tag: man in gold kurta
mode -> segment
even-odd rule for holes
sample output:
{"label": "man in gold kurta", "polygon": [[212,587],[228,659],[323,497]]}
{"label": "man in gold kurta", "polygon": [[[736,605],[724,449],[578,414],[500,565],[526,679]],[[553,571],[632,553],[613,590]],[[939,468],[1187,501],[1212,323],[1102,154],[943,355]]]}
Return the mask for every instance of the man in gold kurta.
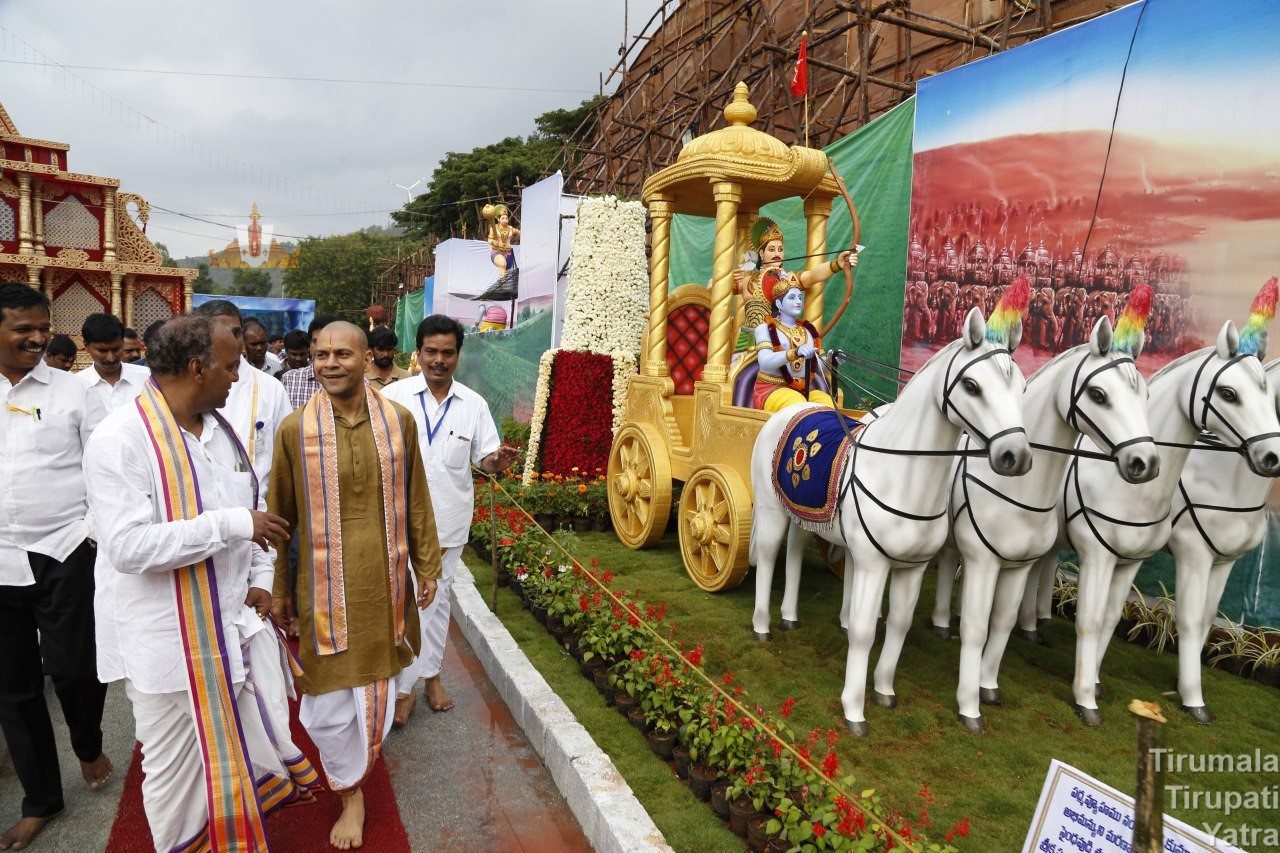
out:
{"label": "man in gold kurta", "polygon": [[410,566],[417,577],[419,610],[430,605],[441,571],[440,552],[414,418],[407,410],[385,398],[363,380],[371,356],[363,329],[340,321],[325,327],[317,338],[314,366],[323,390],[284,420],[279,428],[269,491],[269,508],[299,530],[300,548],[296,586],[291,583],[287,555],[282,550],[277,560],[272,609],[278,621],[292,622],[296,594],[303,699],[299,718],[317,746],[331,788],[342,795],[343,811],[329,839],[338,850],[361,846],[364,812],[362,787],[393,719],[394,678],[417,654],[420,637],[418,614],[411,605]]}

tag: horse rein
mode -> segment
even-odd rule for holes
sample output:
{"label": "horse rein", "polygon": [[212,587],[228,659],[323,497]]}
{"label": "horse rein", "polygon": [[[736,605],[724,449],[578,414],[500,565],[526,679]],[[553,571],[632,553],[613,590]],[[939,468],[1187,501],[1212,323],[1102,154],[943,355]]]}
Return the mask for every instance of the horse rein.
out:
{"label": "horse rein", "polygon": [[[1240,443],[1237,447],[1225,448],[1240,453],[1246,453],[1251,443],[1268,438],[1280,436],[1277,432],[1266,433],[1251,437],[1244,437],[1212,402],[1217,384],[1225,371],[1241,360],[1252,355],[1238,355],[1231,358],[1213,374],[1205,394],[1201,399],[1201,419],[1195,417],[1196,393],[1201,377],[1216,353],[1211,352],[1196,370],[1189,395],[1187,412],[1189,421],[1202,432],[1207,429],[1207,418],[1210,411],[1216,414]],[[1064,528],[1068,543],[1075,547],[1071,539],[1069,524],[1076,517],[1083,517],[1096,540],[1112,554],[1121,560],[1144,559],[1128,556],[1118,551],[1102,536],[1093,520],[1094,516],[1117,526],[1134,527],[1150,527],[1161,523],[1169,518],[1172,510],[1171,505],[1160,518],[1148,521],[1134,521],[1112,517],[1086,507],[1079,479],[1078,457],[1070,463],[1064,486],[1064,507],[1070,495],[1070,490],[1073,484],[1078,508],[1066,515]],[[1154,442],[1158,445],[1192,449],[1196,445],[1186,445],[1170,442]],[[1199,530],[1200,526],[1193,512],[1192,516]]]}
{"label": "horse rein", "polygon": [[[1100,366],[1081,378],[1081,372],[1092,353],[1085,352],[1073,371],[1070,400],[1065,422],[1077,432],[1083,433],[1079,426],[1080,419],[1088,424],[1109,448],[1109,453],[1078,452],[1109,461],[1114,460],[1117,452],[1122,448],[1145,441],[1154,441],[1151,435],[1141,436],[1122,442],[1114,442],[1106,433],[1080,406],[1080,400],[1093,378],[1106,371],[1124,364],[1134,364],[1134,360],[1127,356],[1115,358]],[[962,504],[953,512],[957,516],[964,511],[973,530],[985,547],[1004,563],[1016,562],[1001,553],[985,536],[977,520],[969,490],[969,482],[975,483],[1004,502],[1030,513],[1046,514],[1056,509],[1056,504],[1040,507],[1018,502],[968,471],[968,454],[965,454],[953,478],[952,491],[958,483],[962,492]],[[1051,451],[1065,450],[1051,445],[1032,444],[1033,448]],[[966,445],[971,440],[966,436]]]}
{"label": "horse rein", "polygon": [[1216,414],[1239,442],[1235,450],[1246,454],[1253,443],[1275,437],[1280,437],[1280,432],[1275,431],[1247,437],[1238,432],[1221,411],[1212,403],[1213,393],[1222,374],[1241,360],[1256,356],[1250,355],[1237,355],[1229,359],[1214,375],[1202,400],[1201,417],[1198,421],[1194,416],[1195,404],[1195,390],[1199,383],[1200,377],[1212,357],[1212,353],[1198,368],[1190,391],[1188,410],[1189,420],[1200,427],[1201,432],[1207,430],[1207,418],[1210,411]]}
{"label": "horse rein", "polygon": [[[920,560],[910,560],[890,555],[876,539],[865,522],[860,507],[859,492],[863,493],[882,510],[893,516],[919,522],[937,521],[947,515],[948,493],[943,493],[941,511],[931,514],[914,514],[891,506],[875,496],[862,482],[856,472],[856,460],[859,449],[890,455],[925,456],[953,456],[957,452],[953,449],[942,451],[907,451],[871,446],[860,440],[869,432],[870,424],[866,424],[855,434],[849,428],[844,416],[840,415],[840,422],[853,449],[848,464],[849,475],[842,484],[837,496],[837,515],[842,514],[843,499],[846,493],[851,495],[863,533],[879,553],[892,562],[915,564],[927,564],[933,557]],[[1025,434],[1025,427],[1013,427],[988,436],[970,422],[950,399],[951,392],[962,379],[969,368],[998,354],[1009,354],[1009,350],[997,348],[967,362],[952,379],[951,371],[962,350],[958,349],[952,356],[944,373],[943,397],[940,409],[945,418],[948,408],[989,448],[991,442],[1005,435],[1021,432]],[[837,526],[846,549],[850,547],[838,518]]]}

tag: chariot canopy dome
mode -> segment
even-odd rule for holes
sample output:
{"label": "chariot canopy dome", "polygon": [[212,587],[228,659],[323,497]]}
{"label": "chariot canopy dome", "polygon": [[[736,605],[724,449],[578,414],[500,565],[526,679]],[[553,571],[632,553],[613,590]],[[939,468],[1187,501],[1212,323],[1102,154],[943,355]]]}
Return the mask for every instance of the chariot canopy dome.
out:
{"label": "chariot canopy dome", "polygon": [[641,196],[645,203],[660,199],[673,201],[679,212],[711,217],[715,215],[714,184],[728,182],[737,185],[742,191],[741,208],[755,210],[767,203],[792,196],[834,198],[839,192],[834,180],[827,172],[827,155],[820,150],[799,146],[788,146],[780,140],[750,126],[757,116],[757,110],[748,100],[748,86],[740,81],[735,87],[733,100],[724,110],[727,126],[694,138],[682,150],[674,164],[659,171],[645,181]]}

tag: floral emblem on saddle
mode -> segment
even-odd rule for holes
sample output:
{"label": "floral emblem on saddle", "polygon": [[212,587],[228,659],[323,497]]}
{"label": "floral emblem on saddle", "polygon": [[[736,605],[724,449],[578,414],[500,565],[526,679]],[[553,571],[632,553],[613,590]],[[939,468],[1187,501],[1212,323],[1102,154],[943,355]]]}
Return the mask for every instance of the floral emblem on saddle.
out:
{"label": "floral emblem on saddle", "polygon": [[793,488],[797,488],[802,481],[808,481],[811,476],[811,468],[810,461],[819,454],[823,446],[819,439],[819,429],[814,429],[804,436],[796,436],[792,444],[791,457],[786,464],[786,470],[790,474]]}
{"label": "floral emblem on saddle", "polygon": [[816,530],[824,529],[833,523],[839,497],[844,468],[849,458],[852,445],[851,438],[863,425],[828,408],[810,408],[790,418],[772,454],[771,478],[774,491],[791,517],[807,529]]}

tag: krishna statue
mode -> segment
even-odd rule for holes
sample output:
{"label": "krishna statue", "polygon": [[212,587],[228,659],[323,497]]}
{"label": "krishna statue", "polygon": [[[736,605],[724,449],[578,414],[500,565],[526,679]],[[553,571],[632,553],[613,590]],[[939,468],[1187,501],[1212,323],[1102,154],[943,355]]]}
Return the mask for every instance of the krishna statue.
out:
{"label": "krishna statue", "polygon": [[813,387],[813,374],[821,353],[821,336],[814,326],[802,318],[806,288],[826,281],[842,269],[850,270],[857,265],[857,253],[846,250],[826,264],[797,273],[788,272],[782,267],[784,244],[782,231],[772,220],[761,217],[751,230],[752,246],[758,254],[758,267],[749,276],[742,270],[734,272],[734,279],[744,301],[744,332],[753,335],[760,367],[753,396],[753,406],[773,413],[790,404],[807,400],[832,405],[830,395]]}

